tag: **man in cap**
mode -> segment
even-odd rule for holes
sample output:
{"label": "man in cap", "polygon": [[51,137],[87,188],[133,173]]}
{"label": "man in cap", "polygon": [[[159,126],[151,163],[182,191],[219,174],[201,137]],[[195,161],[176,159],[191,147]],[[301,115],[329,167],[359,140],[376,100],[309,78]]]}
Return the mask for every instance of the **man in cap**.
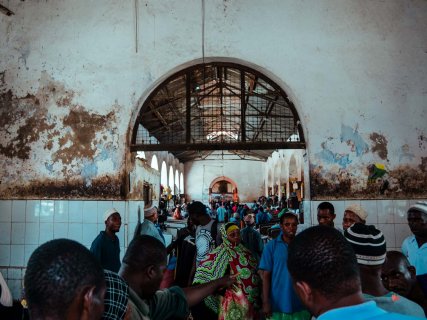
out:
{"label": "man in cap", "polygon": [[352,225],[356,223],[359,223],[366,224],[366,221],[368,214],[360,205],[356,204],[352,204],[347,207],[344,212],[343,223],[342,222],[343,227],[343,231],[347,229]]}
{"label": "man in cap", "polygon": [[407,218],[408,224],[413,235],[408,237],[403,241],[402,248],[402,252],[408,259],[411,265],[416,268],[416,275],[418,276],[427,274],[427,202],[418,202],[410,207],[407,213]]}
{"label": "man in cap", "polygon": [[418,304],[423,308],[427,317],[427,287],[423,287],[423,283],[416,276],[416,271],[415,267],[411,266],[407,258],[399,251],[388,251],[387,253],[385,262],[382,266],[382,272],[381,276],[384,287],[388,290],[393,291],[401,295]]}
{"label": "man in cap", "polygon": [[141,225],[141,228],[140,235],[146,235],[151,236],[157,239],[163,243],[164,246],[165,244],[165,240],[161,230],[160,229],[156,224],[158,219],[158,214],[157,207],[153,206],[144,210],[144,220]]}
{"label": "man in cap", "polygon": [[289,246],[289,254],[287,264],[293,280],[294,287],[298,295],[314,317],[318,320],[334,320],[338,319],[355,320],[391,320],[418,319],[418,318],[388,312],[376,306],[374,301],[365,301],[362,295],[359,271],[357,260],[351,245],[337,229],[324,226],[316,226],[307,229],[298,234]]}
{"label": "man in cap", "polygon": [[369,226],[360,223],[356,223],[344,231],[344,236],[354,249],[359,267],[360,271],[361,284],[363,295],[365,299],[375,301],[379,307],[387,311],[414,316],[419,317],[424,317],[423,309],[417,304],[393,292],[387,290],[383,285],[381,277],[382,266],[385,260],[386,254],[386,242],[382,232],[371,225]]}
{"label": "man in cap", "polygon": [[260,233],[255,229],[255,219],[252,213],[245,215],[243,221],[244,219],[245,226],[240,232],[243,245],[252,252],[253,255],[259,262],[264,246]]}
{"label": "man in cap", "polygon": [[99,234],[92,243],[90,250],[92,253],[100,262],[103,268],[114,272],[118,272],[120,268],[120,245],[118,237],[115,234],[119,232],[121,225],[121,216],[115,208],[109,208],[104,214],[105,230],[100,232]]}

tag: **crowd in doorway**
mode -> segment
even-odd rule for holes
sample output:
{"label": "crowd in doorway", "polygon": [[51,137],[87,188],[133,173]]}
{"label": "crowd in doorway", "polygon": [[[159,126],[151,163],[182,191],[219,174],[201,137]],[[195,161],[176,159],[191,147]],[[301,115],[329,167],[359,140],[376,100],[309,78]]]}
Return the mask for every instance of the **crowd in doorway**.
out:
{"label": "crowd in doorway", "polygon": [[[219,202],[209,208],[197,201],[186,204],[179,213],[186,219],[186,226],[180,230],[172,243],[166,247],[158,222],[161,211],[154,207],[144,209],[144,221],[137,224],[134,237],[120,262],[120,242],[116,235],[121,227],[121,214],[113,207],[104,214],[105,228],[94,240],[90,250],[72,240],[58,239],[47,242],[36,249],[29,259],[24,281],[27,316],[31,319],[289,319],[411,319],[424,318],[427,313],[427,202],[418,202],[407,209],[407,221],[412,234],[402,244],[402,251],[388,251],[383,233],[374,226],[367,224],[368,213],[360,204],[346,207],[342,223],[335,223],[336,214],[333,205],[328,202],[319,203],[317,210],[318,225],[299,231],[300,219],[297,210],[281,201],[264,197],[246,204]],[[1,280],[1,313],[7,315],[12,308],[6,284]],[[261,231],[266,225],[279,231],[265,234]]]}

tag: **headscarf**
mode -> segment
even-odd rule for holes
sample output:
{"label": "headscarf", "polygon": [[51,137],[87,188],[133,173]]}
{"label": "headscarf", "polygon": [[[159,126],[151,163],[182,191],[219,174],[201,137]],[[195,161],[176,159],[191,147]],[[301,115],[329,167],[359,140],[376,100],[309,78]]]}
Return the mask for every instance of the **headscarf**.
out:
{"label": "headscarf", "polygon": [[128,302],[129,290],[128,284],[124,280],[124,279],[117,274],[108,270],[104,270],[104,274],[106,285],[106,291],[104,301],[104,311],[102,319],[120,320],[124,319],[127,309]]}
{"label": "headscarf", "polygon": [[[223,243],[210,252],[206,258],[197,267],[193,283],[198,284],[207,283],[225,276],[227,271],[230,275],[239,274],[238,278],[238,282],[249,301],[256,309],[259,308],[260,287],[260,279],[256,272],[257,262],[249,250],[240,243],[235,246],[227,239],[227,230],[233,223],[227,223],[220,226],[220,232],[222,237]],[[219,312],[219,304],[220,300],[218,295],[211,295],[204,299],[206,305],[212,310],[217,313]]]}

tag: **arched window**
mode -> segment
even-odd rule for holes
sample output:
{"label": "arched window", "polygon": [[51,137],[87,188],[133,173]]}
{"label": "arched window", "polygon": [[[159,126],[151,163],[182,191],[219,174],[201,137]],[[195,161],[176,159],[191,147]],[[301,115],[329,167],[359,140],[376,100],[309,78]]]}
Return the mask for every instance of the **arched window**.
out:
{"label": "arched window", "polygon": [[178,170],[175,170],[175,185],[174,183],[175,194],[179,194],[179,175]]}
{"label": "arched window", "polygon": [[136,158],[142,159],[146,159],[145,152],[143,151],[137,151]]}
{"label": "arched window", "polygon": [[159,170],[158,163],[158,161],[156,155],[153,155],[151,163],[151,168],[156,169],[154,170]]}
{"label": "arched window", "polygon": [[183,194],[184,192],[184,178],[183,173],[180,173],[179,189],[180,194]]}
{"label": "arched window", "polygon": [[161,171],[161,185],[165,188],[167,187],[168,183],[167,174],[167,170],[165,161],[162,162]]}
{"label": "arched window", "polygon": [[172,166],[170,166],[169,171],[169,186],[171,190],[171,193],[174,194],[174,174]]}

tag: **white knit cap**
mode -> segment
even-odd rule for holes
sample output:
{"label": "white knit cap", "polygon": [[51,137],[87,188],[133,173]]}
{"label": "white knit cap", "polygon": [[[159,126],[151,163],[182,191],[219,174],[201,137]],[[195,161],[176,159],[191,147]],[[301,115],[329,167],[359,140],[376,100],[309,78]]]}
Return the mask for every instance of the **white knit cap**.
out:
{"label": "white knit cap", "polygon": [[360,219],[365,220],[367,219],[368,215],[368,214],[360,205],[356,204],[351,204],[344,210],[352,212],[357,215]]}
{"label": "white knit cap", "polygon": [[408,211],[419,211],[425,214],[427,214],[427,201],[420,201],[409,207]]}
{"label": "white knit cap", "polygon": [[104,214],[104,222],[107,221],[110,216],[115,213],[118,213],[117,209],[113,208],[109,208],[111,209],[106,210]]}

